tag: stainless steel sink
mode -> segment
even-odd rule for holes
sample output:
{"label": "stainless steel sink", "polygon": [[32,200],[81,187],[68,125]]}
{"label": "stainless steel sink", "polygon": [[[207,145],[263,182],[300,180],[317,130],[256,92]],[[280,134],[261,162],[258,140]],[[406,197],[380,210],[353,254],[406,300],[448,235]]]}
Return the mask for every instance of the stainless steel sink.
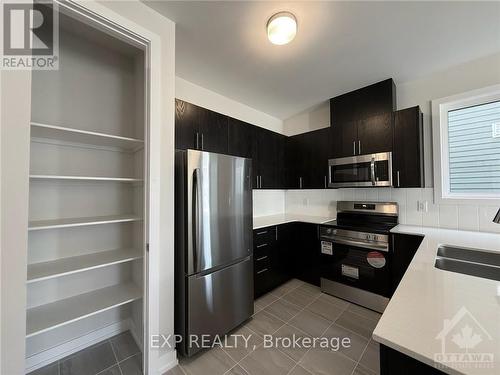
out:
{"label": "stainless steel sink", "polygon": [[435,267],[443,270],[470,275],[478,277],[500,281],[500,253],[496,253],[478,249],[459,247],[448,245],[441,245],[438,249]]}

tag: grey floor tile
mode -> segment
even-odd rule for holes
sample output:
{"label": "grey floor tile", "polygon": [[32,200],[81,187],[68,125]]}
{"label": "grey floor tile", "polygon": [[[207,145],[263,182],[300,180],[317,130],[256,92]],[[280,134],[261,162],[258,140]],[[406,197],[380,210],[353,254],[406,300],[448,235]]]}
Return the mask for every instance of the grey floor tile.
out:
{"label": "grey floor tile", "polygon": [[268,293],[264,295],[255,300],[255,304],[260,308],[263,309],[271,304],[276,301],[279,297],[271,293]]}
{"label": "grey floor tile", "polygon": [[280,299],[269,305],[263,310],[281,319],[286,322],[292,318],[300,312],[301,308],[282,299]]}
{"label": "grey floor tile", "polygon": [[373,320],[365,318],[359,315],[353,313],[349,311],[345,311],[336,321],[336,324],[340,325],[344,327],[369,339],[371,339],[373,331],[378,323]]}
{"label": "grey floor tile", "polygon": [[[340,326],[334,324],[329,327],[323,336],[328,338],[331,340],[335,338],[334,344],[339,344],[337,351],[345,355],[355,361],[359,361],[368,343],[368,339],[354,333]],[[343,341],[347,345],[342,345],[342,340],[347,339],[345,338],[349,338],[349,342]]]}
{"label": "grey floor tile", "polygon": [[316,297],[317,296],[312,295],[305,291],[301,290],[298,289],[300,288],[296,288],[283,296],[282,299],[290,303],[292,303],[302,308],[304,307],[313,301]]}
{"label": "grey floor tile", "polygon": [[28,374],[29,375],[58,375],[59,373],[59,362],[55,362],[55,363],[50,364],[39,369],[33,371]]}
{"label": "grey floor tile", "polygon": [[302,340],[302,339],[310,336],[304,332],[292,326],[288,325],[285,325],[273,334],[273,345],[286,354],[295,361],[298,362],[306,353],[309,349],[299,341],[299,345],[290,345],[294,337]]}
{"label": "grey floor tile", "polygon": [[259,306],[255,301],[254,303],[254,315],[260,311],[264,309],[263,308],[260,304]]}
{"label": "grey floor tile", "polygon": [[375,373],[369,370],[358,364],[358,365],[354,371],[352,375],[376,375]]}
{"label": "grey floor tile", "polygon": [[292,325],[300,329],[308,334],[313,337],[319,337],[326,329],[331,323],[331,321],[327,320],[316,314],[308,310],[304,310],[288,322]]}
{"label": "grey floor tile", "polygon": [[210,350],[200,353],[192,357],[183,359],[181,360],[180,364],[183,370],[189,375],[221,375],[233,367],[236,363],[231,357],[220,348],[215,348]]}
{"label": "grey floor tile", "polygon": [[355,313],[365,318],[374,320],[378,322],[381,316],[381,314],[372,310],[363,307],[355,304],[350,304],[350,305],[347,309],[347,311],[350,311]]}
{"label": "grey floor tile", "polygon": [[122,375],[142,375],[142,354],[137,354],[119,363],[120,368],[122,373]]}
{"label": "grey floor tile", "polygon": [[251,375],[286,375],[295,364],[290,358],[278,350],[273,348],[263,348],[262,346],[258,348],[248,356],[243,359],[239,364]]}
{"label": "grey floor tile", "polygon": [[282,326],[284,322],[276,317],[264,311],[260,311],[260,312],[254,315],[252,319],[245,324],[245,326],[258,334],[262,336],[266,334],[272,334]]}
{"label": "grey floor tile", "polygon": [[307,306],[307,309],[319,315],[324,318],[329,320],[333,322],[341,315],[344,309],[338,306],[323,299],[318,299],[314,301],[314,302]]}
{"label": "grey floor tile", "polygon": [[121,372],[118,364],[115,365],[97,374],[98,375],[119,375],[123,374]]}
{"label": "grey floor tile", "polygon": [[376,341],[371,340],[366,349],[359,363],[366,368],[378,374],[380,373],[380,354],[379,345]]}
{"label": "grey floor tile", "polygon": [[314,297],[318,297],[321,293],[321,292],[320,288],[314,285],[306,283],[305,283],[301,285],[297,288],[297,289],[310,295]]}
{"label": "grey floor tile", "polygon": [[290,375],[312,375],[312,374],[301,366],[297,364],[292,370],[289,374]]}
{"label": "grey floor tile", "polygon": [[110,339],[112,346],[117,358],[118,362],[119,362],[127,358],[140,352],[140,350],[135,341],[130,331],[127,331]]}
{"label": "grey floor tile", "polygon": [[104,342],[85,349],[60,361],[60,375],[94,375],[110,367],[116,363],[116,361],[110,342]]}
{"label": "grey floor tile", "polygon": [[300,362],[303,367],[314,375],[351,375],[356,365],[356,363],[342,354],[330,351],[314,350],[310,350]]}
{"label": "grey floor tile", "polygon": [[227,372],[226,371],[225,375],[248,375],[248,374],[241,366],[237,365],[236,365]]}
{"label": "grey floor tile", "polygon": [[244,326],[232,332],[228,335],[223,349],[234,361],[238,362],[252,351],[263,342],[262,338],[258,335],[246,327]]}
{"label": "grey floor tile", "polygon": [[168,371],[164,374],[162,375],[185,375],[184,370],[183,372],[182,368],[178,365]]}
{"label": "grey floor tile", "polygon": [[290,291],[304,284],[304,282],[300,280],[296,279],[292,279],[288,281],[280,286],[279,288],[283,288],[289,291]]}
{"label": "grey floor tile", "polygon": [[328,302],[335,305],[340,308],[343,309],[347,309],[350,304],[346,301],[342,299],[335,297],[325,293],[322,293],[318,298],[318,300],[320,300]]}

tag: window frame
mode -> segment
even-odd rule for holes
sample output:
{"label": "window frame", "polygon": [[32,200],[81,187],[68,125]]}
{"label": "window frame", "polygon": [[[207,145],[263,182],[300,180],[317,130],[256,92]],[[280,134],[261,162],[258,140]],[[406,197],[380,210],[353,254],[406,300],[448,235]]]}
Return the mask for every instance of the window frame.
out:
{"label": "window frame", "polygon": [[491,205],[500,204],[500,193],[451,193],[450,188],[449,151],[448,144],[448,112],[454,110],[484,104],[491,102],[500,101],[500,84],[491,86],[443,98],[432,100],[431,104],[432,108],[433,161],[434,193],[434,199],[436,203],[451,204],[469,203],[483,205]]}

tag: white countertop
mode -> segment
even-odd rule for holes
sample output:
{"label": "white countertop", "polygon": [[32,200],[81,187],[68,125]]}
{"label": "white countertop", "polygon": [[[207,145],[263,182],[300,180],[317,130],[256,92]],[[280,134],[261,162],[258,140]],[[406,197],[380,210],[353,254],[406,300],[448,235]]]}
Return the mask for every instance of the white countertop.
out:
{"label": "white countertop", "polygon": [[481,340],[476,347],[470,349],[469,353],[492,353],[494,357],[492,364],[493,368],[477,368],[473,366],[462,368],[445,367],[439,369],[448,374],[456,374],[485,375],[500,374],[500,282],[492,280],[441,270],[434,267],[437,249],[440,244],[446,244],[483,249],[500,253],[500,234],[495,234],[399,225],[392,229],[392,233],[419,234],[425,235],[424,239],[390,302],[382,316],[373,334],[375,340],[387,346],[432,366],[443,361],[434,359],[434,354],[442,352],[441,341],[437,337],[443,329],[445,319],[452,320],[464,306],[482,327],[484,331],[467,315],[455,325],[450,334],[446,336],[446,353],[460,353],[464,351],[452,341],[450,337],[465,326],[464,322],[471,325],[472,333],[481,335]]}
{"label": "white countertop", "polygon": [[285,213],[287,214],[282,214],[266,216],[256,217],[253,218],[253,229],[257,229],[275,225],[283,224],[291,222],[301,222],[317,224],[322,224],[330,221],[335,220],[335,217],[326,217],[303,215],[299,214]]}

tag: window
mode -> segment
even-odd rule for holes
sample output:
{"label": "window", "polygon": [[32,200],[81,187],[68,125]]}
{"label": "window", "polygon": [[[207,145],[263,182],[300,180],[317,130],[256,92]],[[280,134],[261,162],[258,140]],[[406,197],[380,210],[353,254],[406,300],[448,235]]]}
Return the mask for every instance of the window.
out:
{"label": "window", "polygon": [[500,85],[437,100],[432,102],[433,112],[434,164],[435,197],[437,201],[463,200],[467,199],[484,200],[489,203],[493,200],[500,200]]}

